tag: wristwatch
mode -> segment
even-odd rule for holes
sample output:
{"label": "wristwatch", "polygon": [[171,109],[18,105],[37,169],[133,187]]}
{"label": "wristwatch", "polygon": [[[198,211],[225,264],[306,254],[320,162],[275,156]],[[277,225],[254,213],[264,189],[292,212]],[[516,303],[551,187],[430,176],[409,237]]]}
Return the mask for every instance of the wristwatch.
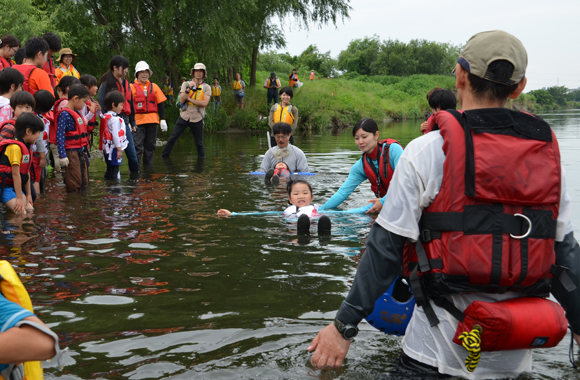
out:
{"label": "wristwatch", "polygon": [[334,324],[339,333],[345,338],[345,339],[350,340],[357,336],[357,335],[359,331],[357,327],[358,326],[351,325],[347,325],[335,318],[334,320]]}

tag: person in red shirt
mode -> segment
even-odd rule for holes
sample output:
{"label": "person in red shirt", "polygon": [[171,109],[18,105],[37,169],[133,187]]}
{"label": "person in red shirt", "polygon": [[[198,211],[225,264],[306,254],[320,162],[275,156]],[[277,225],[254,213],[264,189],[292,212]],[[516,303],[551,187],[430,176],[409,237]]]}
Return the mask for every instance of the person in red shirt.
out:
{"label": "person in red shirt", "polygon": [[25,42],[26,59],[25,63],[12,67],[20,71],[24,76],[23,90],[29,92],[33,95],[37,90],[46,90],[53,94],[54,92],[49,76],[42,68],[46,62],[49,49],[48,45],[45,40],[37,37],[33,37]]}
{"label": "person in red shirt", "polygon": [[56,79],[54,62],[52,56],[57,52],[61,50],[61,40],[59,36],[51,32],[47,32],[43,37],[48,45],[48,56],[46,61],[42,68],[49,76],[52,88],[54,89],[57,83]]}

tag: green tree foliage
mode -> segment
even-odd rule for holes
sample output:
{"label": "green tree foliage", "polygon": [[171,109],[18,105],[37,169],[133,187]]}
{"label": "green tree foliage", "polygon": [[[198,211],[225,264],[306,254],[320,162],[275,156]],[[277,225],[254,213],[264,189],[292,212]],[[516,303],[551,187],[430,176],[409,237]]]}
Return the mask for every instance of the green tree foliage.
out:
{"label": "green tree foliage", "polygon": [[569,90],[564,86],[552,86],[554,87],[549,87],[547,90],[554,100],[554,102],[560,106],[560,107],[564,107],[566,106],[568,101],[571,100],[571,95],[570,97]]}
{"label": "green tree foliage", "polygon": [[318,49],[315,45],[310,45],[298,56],[292,56],[287,53],[266,52],[258,54],[257,65],[257,70],[269,72],[273,71],[276,72],[278,77],[285,80],[294,68],[298,70],[299,74],[303,77],[313,69],[317,75],[324,77],[333,76],[336,74],[336,60],[332,59],[329,51],[325,53],[320,53]]}
{"label": "green tree foliage", "polygon": [[51,14],[35,6],[31,0],[0,0],[0,7],[3,11],[0,15],[0,27],[2,31],[0,35],[7,34],[11,34],[17,37],[21,41],[22,47],[28,38],[35,36],[40,36],[52,26]]}
{"label": "green tree foliage", "polygon": [[452,70],[459,55],[459,47],[446,43],[441,43],[424,40],[412,40],[407,44],[397,40],[390,40],[382,41],[376,36],[352,40],[347,49],[341,52],[338,58],[338,68],[347,72],[362,75],[384,75],[407,76],[415,74],[448,74]]}

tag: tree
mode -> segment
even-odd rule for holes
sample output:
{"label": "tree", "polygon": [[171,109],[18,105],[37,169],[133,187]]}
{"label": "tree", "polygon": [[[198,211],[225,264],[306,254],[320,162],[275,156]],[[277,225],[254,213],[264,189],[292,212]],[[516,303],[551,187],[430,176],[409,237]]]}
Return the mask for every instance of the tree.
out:
{"label": "tree", "polygon": [[366,37],[363,39],[355,39],[350,42],[346,50],[344,50],[339,54],[338,61],[338,69],[350,72],[355,72],[361,75],[375,75],[376,73],[373,67],[373,63],[377,61],[379,54],[381,48],[379,38],[376,34],[372,37]]}
{"label": "tree", "polygon": [[23,46],[26,40],[31,37],[42,36],[49,28],[52,22],[50,14],[34,6],[31,0],[0,0],[0,7],[4,10],[0,20],[0,27],[3,32],[0,34],[11,34],[17,37]]}
{"label": "tree", "polygon": [[548,93],[552,96],[553,99],[559,106],[563,107],[567,105],[567,103],[571,98],[569,94],[569,90],[564,86],[552,86],[547,89]]}
{"label": "tree", "polygon": [[304,50],[298,58],[298,66],[305,71],[313,70],[320,75],[324,77],[329,76],[334,73],[336,64],[335,60],[331,58],[330,51],[324,53],[320,53],[318,49],[315,45],[310,45]]}

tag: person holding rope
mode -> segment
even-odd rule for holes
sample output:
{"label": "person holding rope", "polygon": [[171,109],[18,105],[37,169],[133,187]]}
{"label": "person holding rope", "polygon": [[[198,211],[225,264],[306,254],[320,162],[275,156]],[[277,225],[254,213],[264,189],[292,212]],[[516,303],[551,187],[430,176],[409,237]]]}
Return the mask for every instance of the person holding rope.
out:
{"label": "person holding rope", "polygon": [[[310,361],[317,368],[340,367],[358,330],[356,325],[372,312],[377,298],[386,291],[403,270],[410,282],[417,304],[407,328],[397,372],[420,378],[434,378],[442,374],[472,379],[511,378],[532,370],[531,348],[555,346],[564,336],[570,324],[575,341],[580,342],[580,247],[574,237],[570,219],[571,205],[555,136],[548,124],[533,115],[504,109],[507,100],[517,98],[526,86],[527,54],[522,42],[502,30],[478,33],[468,41],[462,51],[455,69],[458,98],[463,111],[439,111],[433,118],[439,129],[411,141],[401,156],[389,189],[385,205],[371,230],[351,289],[332,323],[320,331],[307,350],[315,352]],[[544,299],[551,292],[560,304]]]}

